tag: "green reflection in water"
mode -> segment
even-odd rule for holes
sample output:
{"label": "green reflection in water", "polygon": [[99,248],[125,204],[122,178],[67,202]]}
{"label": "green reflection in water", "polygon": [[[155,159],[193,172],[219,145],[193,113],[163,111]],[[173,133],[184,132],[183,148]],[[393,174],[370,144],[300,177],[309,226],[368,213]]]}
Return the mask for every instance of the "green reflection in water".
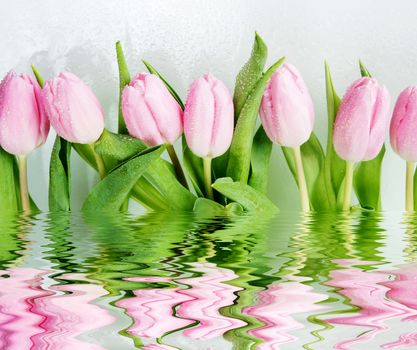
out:
{"label": "green reflection in water", "polygon": [[[338,289],[327,284],[331,278],[332,271],[344,268],[340,260],[357,260],[357,267],[364,271],[373,271],[388,262],[382,252],[387,232],[382,228],[383,216],[372,212],[357,212],[349,214],[312,214],[301,216],[295,213],[282,213],[274,218],[255,216],[230,216],[210,218],[188,213],[159,212],[146,214],[138,217],[116,213],[112,215],[86,215],[66,213],[52,213],[31,217],[17,216],[0,218],[0,269],[21,265],[31,244],[26,236],[36,227],[41,230],[49,242],[44,246],[43,258],[49,261],[53,272],[49,277],[57,284],[75,283],[61,276],[70,273],[82,273],[105,288],[113,299],[111,305],[115,306],[118,301],[135,296],[132,291],[151,288],[191,288],[185,284],[179,284],[175,280],[198,277],[203,274],[195,270],[192,264],[196,262],[207,262],[234,272],[238,277],[225,283],[240,289],[233,304],[220,309],[221,315],[246,322],[245,326],[227,331],[224,336],[233,349],[255,349],[263,341],[255,336],[253,331],[265,327],[265,323],[245,312],[245,308],[259,303],[259,293],[278,283],[295,280],[311,287],[313,291],[325,295],[324,300],[317,302],[326,309],[309,313],[305,317],[311,337],[303,345],[305,349],[320,348],[326,337],[326,333],[335,327],[325,320],[335,314],[339,315],[359,312],[359,308],[353,305]],[[405,233],[406,247],[403,254],[409,262],[416,261],[417,219],[413,216],[405,216],[402,223]],[[119,331],[120,335],[130,338],[138,349],[143,345],[142,340],[127,331],[133,324],[133,319],[129,326]],[[170,278],[157,282],[131,281],[129,277],[149,277],[149,275]],[[160,335],[158,341],[162,343],[174,333],[180,333],[179,329]],[[89,283],[84,279],[76,283]]]}

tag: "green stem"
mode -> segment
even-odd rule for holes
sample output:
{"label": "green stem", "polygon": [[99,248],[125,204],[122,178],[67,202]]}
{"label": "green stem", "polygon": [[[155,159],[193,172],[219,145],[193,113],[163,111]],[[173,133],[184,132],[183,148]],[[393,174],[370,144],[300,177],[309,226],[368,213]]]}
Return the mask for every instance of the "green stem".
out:
{"label": "green stem", "polygon": [[20,191],[22,206],[22,210],[26,212],[31,210],[30,209],[30,204],[28,188],[27,167],[27,157],[26,155],[22,155],[18,157],[19,171]]}
{"label": "green stem", "polygon": [[343,208],[342,206],[343,211],[349,211],[351,206],[352,186],[353,182],[353,178],[354,162],[346,161],[346,167],[345,178],[344,191],[343,204]]}
{"label": "green stem", "polygon": [[406,165],[406,211],[410,212],[414,210],[414,193],[413,195],[414,187],[413,181],[414,171],[414,163],[412,162],[408,162],[407,160]]}
{"label": "green stem", "polygon": [[301,154],[300,147],[294,147],[293,150],[295,162],[296,173],[300,196],[301,202],[302,212],[306,212],[310,211],[309,198],[306,181],[302,162],[302,158]]}
{"label": "green stem", "polygon": [[209,198],[213,200],[214,199],[213,192],[211,185],[212,185],[211,172],[211,163],[212,159],[210,158],[203,158],[204,174],[204,178],[206,190],[208,197]]}
{"label": "green stem", "polygon": [[180,182],[185,188],[189,189],[188,186],[184,173],[177,155],[174,148],[171,144],[167,144],[166,147],[167,151],[174,166],[177,178]]}
{"label": "green stem", "polygon": [[90,144],[89,146],[91,147],[94,157],[97,166],[97,170],[99,174],[101,179],[103,179],[106,175],[106,171],[104,162],[102,157],[96,153],[94,148],[94,144]]}

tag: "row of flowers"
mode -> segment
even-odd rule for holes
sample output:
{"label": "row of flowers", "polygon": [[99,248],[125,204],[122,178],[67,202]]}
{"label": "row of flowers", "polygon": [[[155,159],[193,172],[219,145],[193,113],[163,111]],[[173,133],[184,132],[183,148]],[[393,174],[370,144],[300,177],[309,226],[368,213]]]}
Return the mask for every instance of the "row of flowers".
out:
{"label": "row of flowers", "polygon": [[[340,103],[328,76],[328,101],[333,102],[334,121],[329,118],[329,137],[328,142],[332,143],[323,157],[325,165],[314,175],[310,175],[311,169],[306,169],[308,147],[314,143],[314,106],[307,87],[298,70],[281,59],[264,74],[263,67],[253,67],[261,52],[266,57],[266,46],[257,34],[252,56],[239,74],[233,99],[224,83],[209,73],[194,81],[190,86],[185,106],[172,88],[150,65],[146,64],[151,73],[140,73],[130,79],[120,45],[117,46],[121,80],[119,134],[129,133],[131,137],[141,141],[141,145],[119,156],[120,144],[113,143],[104,155],[96,149],[97,142],[107,137],[104,127],[104,111],[93,91],[82,80],[72,73],[64,72],[44,83],[39,73],[34,69],[37,80],[28,75],[9,72],[0,84],[0,147],[18,159],[20,176],[15,186],[20,192],[20,208],[26,211],[31,210],[26,171],[27,155],[46,141],[51,123],[58,136],[58,166],[65,168],[62,176],[68,177],[64,182],[67,189],[65,196],[69,197],[69,155],[65,161],[62,156],[63,142],[73,143],[75,149],[96,168],[102,179],[119,168],[125,166],[124,172],[131,170],[125,163],[136,155],[158,154],[149,163],[155,162],[162,151],[151,147],[162,146],[169,154],[177,180],[182,186],[178,193],[189,188],[184,165],[195,190],[186,197],[195,206],[199,196],[207,199],[198,201],[201,206],[215,208],[213,200],[223,205],[233,201],[239,203],[239,209],[252,209],[245,203],[255,195],[257,204],[265,201],[271,143],[281,145],[299,188],[301,205],[304,211],[320,209],[313,199],[321,178],[325,184],[322,195],[330,198],[329,189],[334,194],[327,209],[338,207],[344,210],[350,210],[355,164],[372,160],[380,156],[390,119],[390,94],[362,65],[363,77],[353,82]],[[414,164],[417,160],[416,118],[417,104],[416,87],[412,86],[401,92],[395,105],[390,131],[392,149],[407,161],[406,210],[414,210],[413,190]],[[147,207],[158,210],[158,204],[172,199],[161,188],[154,175],[145,175],[151,170],[143,158],[138,175],[129,188],[120,187],[118,192],[129,193],[135,184],[140,187],[136,198]],[[108,207],[100,202],[105,199],[104,192],[127,180],[117,174],[117,179],[103,182],[90,197],[90,207]],[[184,133],[183,166],[173,146]],[[255,120],[259,110],[262,125],[254,137]],[[109,153],[116,153],[116,165],[109,161]],[[125,136],[117,141],[129,144],[133,141]],[[368,191],[359,187],[357,194],[363,208],[360,191]],[[373,190],[380,201],[380,186]],[[49,189],[58,192],[56,181]],[[226,176],[234,181],[217,180]],[[69,202],[68,198],[58,198],[57,201]],[[51,159],[51,174],[56,166]],[[314,157],[320,157],[320,146]],[[213,174],[219,185],[213,184]],[[213,157],[220,160],[212,165]],[[170,166],[164,163],[166,173]],[[380,170],[373,176],[380,177]],[[379,205],[370,205],[375,210]]]}

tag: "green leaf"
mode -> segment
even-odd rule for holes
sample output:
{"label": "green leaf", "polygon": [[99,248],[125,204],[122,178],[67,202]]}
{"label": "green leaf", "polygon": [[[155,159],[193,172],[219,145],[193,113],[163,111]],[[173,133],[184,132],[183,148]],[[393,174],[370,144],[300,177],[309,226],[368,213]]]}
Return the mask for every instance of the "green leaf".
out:
{"label": "green leaf", "polygon": [[235,182],[230,178],[222,178],[217,180],[212,186],[215,190],[219,192],[228,198],[242,205],[245,210],[249,212],[261,212],[265,214],[274,214],[279,211],[277,207],[263,194],[256,190],[246,184],[243,184],[239,182]]}
{"label": "green leaf", "polygon": [[49,185],[49,211],[70,211],[70,165],[71,143],[57,136],[52,150],[49,173],[50,174]]}
{"label": "green leaf", "polygon": [[16,174],[17,167],[15,157],[4,150],[0,146],[0,192],[1,196],[0,205],[0,212],[11,211],[18,211],[20,208],[20,198],[18,182],[18,174]]}
{"label": "green leaf", "polygon": [[235,110],[235,123],[236,123],[240,113],[248,97],[263,73],[268,51],[266,45],[260,36],[255,31],[255,37],[250,58],[244,65],[237,75],[236,80],[233,99]]}
{"label": "green leaf", "polygon": [[336,117],[341,101],[339,97],[335,91],[331,76],[330,68],[326,61],[325,64],[326,97],[327,101],[328,123],[327,145],[325,161],[325,178],[326,186],[332,186],[333,190],[333,196],[337,196],[340,190],[341,185],[345,175],[346,162],[339,157],[335,151],[333,143],[333,128]]}
{"label": "green leaf", "polygon": [[167,88],[171,94],[176,100],[183,110],[184,108],[184,104],[179,96],[176,92],[163,76],[150,64],[147,61],[143,60],[142,61],[150,73],[153,74],[157,75],[164,83]]}
{"label": "green leaf", "polygon": [[251,172],[249,180],[249,185],[262,193],[266,194],[267,190],[269,171],[270,158],[272,150],[272,143],[266,134],[261,124],[254,138],[252,147],[251,164]]}
{"label": "green leaf", "polygon": [[44,79],[42,77],[40,73],[35,66],[35,65],[32,64],[31,67],[37,81],[40,86],[43,87],[44,83]]}
{"label": "green leaf", "polygon": [[162,160],[154,162],[146,173],[145,175],[146,179],[156,187],[167,200],[170,209],[177,210],[192,210],[196,197],[179,182],[175,175],[169,168],[170,164],[168,164]]}
{"label": "green leaf", "polygon": [[116,50],[117,58],[119,73],[119,101],[118,124],[118,129],[119,133],[124,134],[128,133],[125,122],[123,117],[122,108],[122,95],[124,87],[129,84],[131,79],[129,71],[126,62],[122,47],[120,41],[116,41]]}
{"label": "green leaf", "polygon": [[88,211],[118,211],[127,198],[131,190],[138,180],[146,171],[160,156],[163,152],[165,148],[161,146],[158,147],[150,148],[141,153],[122,164],[111,172],[94,187],[88,196],[83,206],[83,210]]}
{"label": "green leaf", "polygon": [[359,61],[359,65],[362,78],[363,77],[371,77],[371,74],[368,70],[364,65],[362,61],[360,59]]}
{"label": "green leaf", "polygon": [[[301,151],[302,159],[311,206],[313,210],[320,211],[333,210],[336,206],[336,199],[332,191],[331,187],[326,185],[324,166],[325,161],[324,152],[320,143],[316,135],[312,133],[309,140],[301,146]],[[291,148],[282,147],[282,150],[287,161],[289,168],[296,180],[296,174],[294,158]]]}
{"label": "green leaf", "polygon": [[[248,97],[254,88],[257,82],[262,76],[267,56],[267,46],[259,35],[255,31],[255,37],[250,58],[244,65],[239,72],[236,78],[233,101],[234,103],[234,111],[235,115],[234,122],[236,124],[242,109]],[[229,159],[229,150],[222,155],[212,160],[212,167],[215,179],[216,178],[226,177],[227,167]]]}
{"label": "green leaf", "polygon": [[273,73],[280,67],[284,60],[284,56],[270,67],[257,82],[255,86],[249,95],[242,109],[237,122],[232,142],[229,154],[229,158],[227,170],[227,175],[236,181],[246,184],[248,180],[249,174],[251,155],[251,151],[253,139],[253,132],[260,105],[263,93],[268,82]]}
{"label": "green leaf", "polygon": [[197,199],[194,204],[193,210],[196,214],[199,217],[203,216],[204,217],[208,217],[210,218],[216,216],[224,216],[226,211],[225,212],[225,207],[218,203],[212,200],[204,198],[197,198]]}
{"label": "green leaf", "polygon": [[[157,159],[149,168],[144,175],[138,180],[138,184],[133,187],[133,194],[138,196],[143,203],[147,206],[155,209],[167,208],[176,209],[191,210],[195,200],[195,196],[182,186],[177,179],[172,164],[162,159]],[[110,163],[112,168],[142,152],[148,147],[140,141],[127,135],[123,135],[115,134],[105,130],[95,146],[96,152],[102,156],[106,163],[106,167]]]}
{"label": "green leaf", "polygon": [[200,158],[194,155],[187,145],[184,136],[182,140],[183,146],[183,160],[185,169],[190,179],[194,189],[196,192],[197,196],[202,197],[206,196],[206,192],[204,182],[203,160]]}
{"label": "green leaf", "polygon": [[381,210],[381,196],[380,192],[381,184],[381,176],[382,162],[386,149],[384,144],[377,157],[369,161],[361,162],[356,168],[354,172],[353,184],[356,195],[362,208],[377,210]]}
{"label": "green leaf", "polygon": [[120,163],[147,149],[147,146],[141,141],[128,135],[120,134],[116,134],[104,129],[104,130],[98,141],[95,143],[94,150],[105,160],[106,168],[110,170],[116,166]]}

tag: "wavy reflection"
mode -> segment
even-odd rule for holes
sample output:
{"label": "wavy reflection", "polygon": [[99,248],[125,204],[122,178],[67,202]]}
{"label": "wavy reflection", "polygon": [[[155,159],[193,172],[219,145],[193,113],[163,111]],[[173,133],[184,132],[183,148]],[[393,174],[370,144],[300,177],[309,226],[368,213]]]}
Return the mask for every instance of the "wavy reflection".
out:
{"label": "wavy reflection", "polygon": [[0,219],[0,349],[10,350],[45,349],[129,349],[136,348],[152,350],[237,349],[298,349],[417,348],[417,280],[416,245],[417,220],[413,217],[386,216],[369,212],[353,212],[349,214],[310,214],[302,217],[295,213],[283,213],[274,219],[253,215],[217,217],[213,218],[189,213],[166,213],[149,213],[139,217],[123,214],[100,216],[53,213],[31,217],[12,217]]}

